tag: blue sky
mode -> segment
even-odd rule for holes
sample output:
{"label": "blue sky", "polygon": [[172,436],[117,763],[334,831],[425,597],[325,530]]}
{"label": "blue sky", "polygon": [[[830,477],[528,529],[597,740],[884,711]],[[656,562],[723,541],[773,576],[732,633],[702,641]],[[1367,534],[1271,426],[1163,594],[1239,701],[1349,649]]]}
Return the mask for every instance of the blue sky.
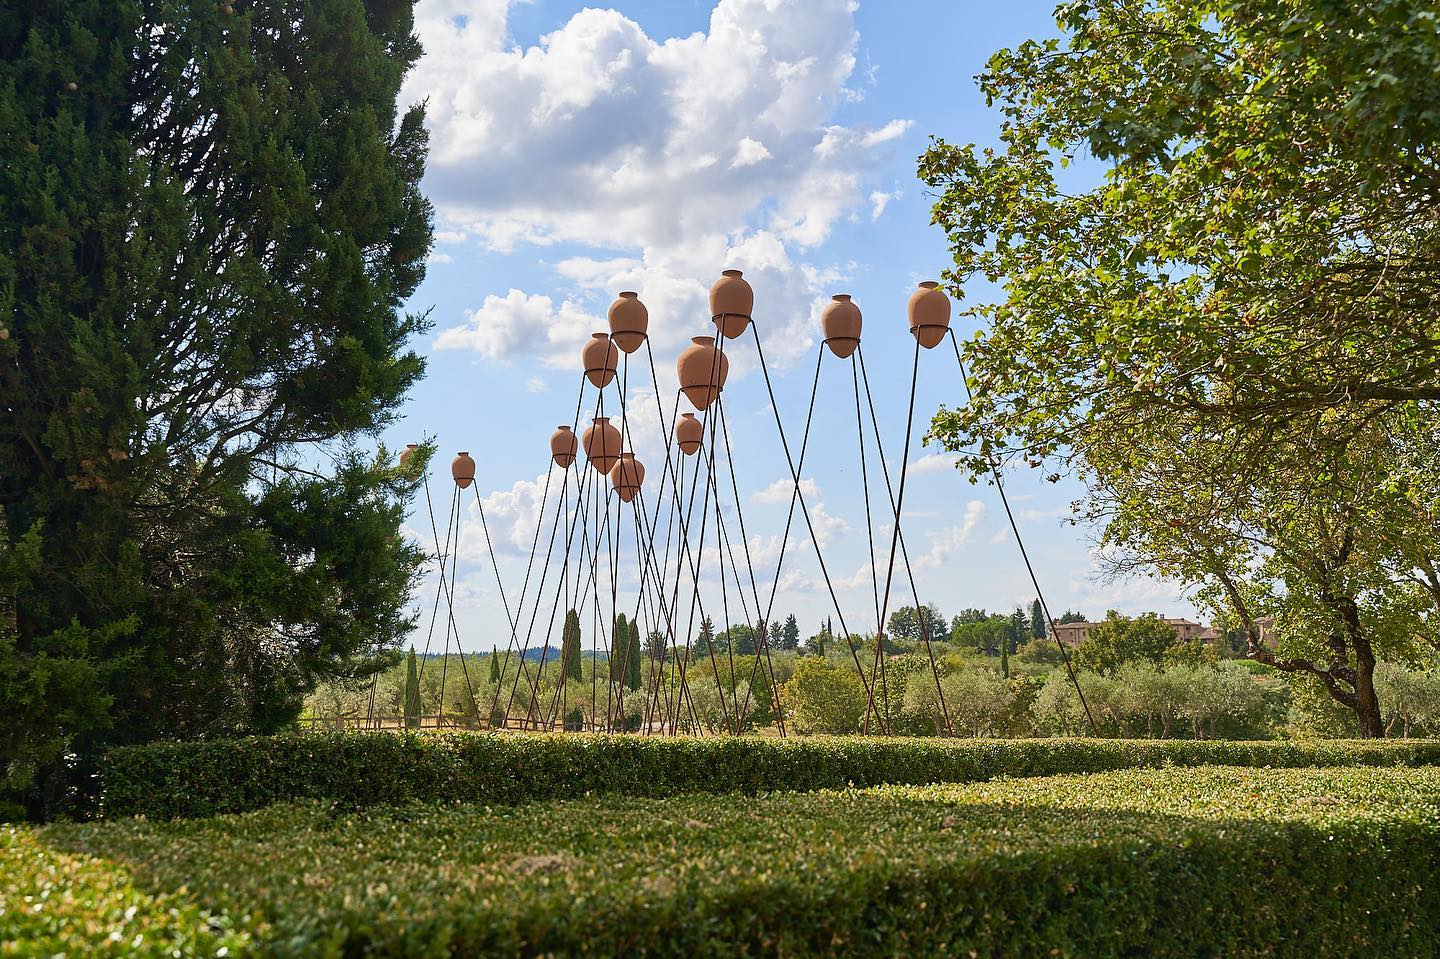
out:
{"label": "blue sky", "polygon": [[[775,0],[615,0],[600,8],[555,0],[420,0],[416,14],[427,55],[406,84],[405,98],[427,100],[432,152],[425,186],[437,209],[437,241],[428,275],[409,307],[429,311],[435,329],[417,343],[430,368],[386,442],[434,436],[441,449],[432,483],[442,527],[450,496],[448,458],[462,448],[479,460],[478,487],[512,607],[517,603],[547,470],[549,433],[573,416],[580,379],[579,351],[620,289],[636,289],[647,304],[665,417],[675,401],[674,359],[692,335],[711,333],[704,293],[723,268],[740,267],[756,286],[755,320],[774,376],[781,417],[797,443],[815,365],[819,311],[832,293],[850,292],[865,313],[864,349],[893,480],[903,439],[913,345],[904,327],[904,301],[918,280],[936,276],[948,262],[944,236],[928,223],[931,200],[915,177],[915,161],[932,134],[957,142],[993,141],[999,124],[972,80],[992,51],[1055,32],[1050,2]],[[936,406],[961,398],[953,360],[937,349],[922,356],[904,529],[922,597],[949,615],[966,606],[1008,610],[1034,596],[994,490],[972,485],[917,441]],[[819,540],[851,630],[874,630],[874,615],[849,363],[826,356],[804,480]],[[1062,523],[1079,489],[1021,474],[1010,480],[1012,499],[1053,610],[1194,613],[1168,583],[1102,583],[1095,580],[1089,532]],[[768,586],[792,485],[751,349],[740,347],[724,394],[741,506],[760,580]],[[510,637],[471,493],[466,495],[456,593],[457,629],[466,650],[504,646]],[[809,537],[797,520],[775,611],[797,613],[805,636],[832,610]],[[630,424],[651,491],[665,467],[648,368],[636,367],[630,378]],[[702,603],[719,606],[713,534],[702,567]],[[617,590],[634,595],[634,543],[623,540]],[[870,481],[877,522],[884,525],[883,487],[872,452]],[[423,508],[412,520],[412,534],[433,544]],[[891,607],[910,601],[899,575]],[[874,531],[883,566],[888,526]],[[436,586],[429,580],[421,598],[428,609]]]}

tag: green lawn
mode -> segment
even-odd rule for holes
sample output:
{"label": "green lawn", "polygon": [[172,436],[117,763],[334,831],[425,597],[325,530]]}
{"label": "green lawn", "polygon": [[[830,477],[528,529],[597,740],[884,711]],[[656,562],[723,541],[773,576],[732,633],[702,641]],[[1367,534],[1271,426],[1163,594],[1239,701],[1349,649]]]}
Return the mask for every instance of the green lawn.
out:
{"label": "green lawn", "polygon": [[475,805],[384,807],[344,813],[322,804],[279,805],[239,815],[161,823],[136,819],[6,830],[0,850],[0,940],[14,940],[0,954],[49,955],[67,942],[73,956],[120,930],[111,947],[144,937],[160,956],[173,938],[204,954],[341,955],[673,955],[1273,956],[1435,956],[1440,910],[1440,769],[1273,769],[1199,767],[752,797],[697,795],[660,799],[605,797],[491,808]]}

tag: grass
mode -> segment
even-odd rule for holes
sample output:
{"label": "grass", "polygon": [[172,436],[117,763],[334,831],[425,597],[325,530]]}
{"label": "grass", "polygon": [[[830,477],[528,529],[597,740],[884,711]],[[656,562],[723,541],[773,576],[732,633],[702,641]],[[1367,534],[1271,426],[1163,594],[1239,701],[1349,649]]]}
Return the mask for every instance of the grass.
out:
{"label": "grass", "polygon": [[[138,819],[8,830],[0,852],[0,902],[34,902],[36,877],[64,891],[63,905],[0,911],[0,941],[19,941],[43,926],[53,942],[103,942],[122,903],[135,906],[130,924],[154,937],[191,935],[202,953],[323,956],[514,955],[811,955],[1296,956],[1435,955],[1440,911],[1440,769],[1285,769],[1199,767],[741,797],[696,794],[666,799],[599,797],[516,806],[414,805],[345,812],[319,802],[279,805],[246,814],[160,823]],[[49,955],[53,948],[23,946],[0,954]]]}

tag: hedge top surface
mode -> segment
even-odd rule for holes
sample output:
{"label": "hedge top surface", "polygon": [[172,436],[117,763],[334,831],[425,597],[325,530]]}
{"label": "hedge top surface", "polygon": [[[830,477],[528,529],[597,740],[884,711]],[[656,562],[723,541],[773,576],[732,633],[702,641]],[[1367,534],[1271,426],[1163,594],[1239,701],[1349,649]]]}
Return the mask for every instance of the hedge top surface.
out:
{"label": "hedge top surface", "polygon": [[136,819],[48,827],[34,832],[51,849],[128,865],[143,887],[172,893],[183,888],[201,907],[243,919],[262,950],[281,955],[613,955],[856,954],[1125,955],[1142,945],[1148,955],[1361,955],[1383,936],[1412,955],[1433,954],[1440,895],[1440,769],[1264,770],[1211,766],[939,785],[722,798],[698,794],[664,800],[609,796],[508,807],[416,805],[344,813],[324,803],[280,805],[241,815],[162,823]]}
{"label": "hedge top surface", "polygon": [[696,792],[751,794],[893,784],[978,781],[1001,775],[1024,776],[1103,771],[1142,766],[1219,764],[1285,767],[1440,764],[1440,742],[1415,740],[1368,742],[1244,742],[1068,739],[998,740],[821,738],[780,740],[751,738],[683,739],[639,736],[472,734],[434,735],[298,735],[144,745],[113,750],[101,767],[102,809],[106,815],[145,815],[156,819],[240,812],[295,799],[326,799],[351,807],[420,800],[512,803],[610,792],[657,797]]}

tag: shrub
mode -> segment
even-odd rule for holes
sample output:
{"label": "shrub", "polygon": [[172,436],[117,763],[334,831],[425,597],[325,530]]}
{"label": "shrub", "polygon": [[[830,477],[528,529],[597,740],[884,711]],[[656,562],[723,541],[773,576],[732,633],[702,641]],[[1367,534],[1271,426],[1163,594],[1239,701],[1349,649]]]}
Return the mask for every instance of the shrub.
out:
{"label": "shrub", "polygon": [[[140,884],[226,915],[242,917],[259,953],[303,957],[457,955],[800,956],[991,956],[1304,957],[1435,956],[1440,897],[1439,773],[1435,770],[1288,771],[1209,768],[1138,771],[974,784],[775,795],[726,803],[702,796],[654,800],[607,797],[511,808],[410,806],[345,814],[323,804],[287,805],[239,816],[176,823],[130,820],[38,829],[31,848],[0,858],[0,902],[15,899],[15,872],[41,856],[86,855],[127,862]],[[79,955],[86,935],[99,946],[107,927],[76,913],[66,930]],[[77,872],[72,899],[84,903],[96,873]]]}
{"label": "shrub", "polygon": [[290,799],[328,799],[348,808],[416,800],[507,804],[604,792],[660,797],[686,792],[739,793],[984,780],[999,775],[1028,776],[1113,770],[1140,766],[1221,764],[1278,767],[1440,764],[1440,742],[1416,740],[1333,743],[1188,741],[883,739],[857,738],[775,740],[739,737],[675,738],[652,736],[457,734],[441,735],[359,734],[339,735],[291,735],[121,747],[107,754],[101,768],[102,807],[106,815],[142,815],[162,819],[243,811]]}
{"label": "shrub", "polygon": [[801,733],[847,734],[858,730],[868,704],[863,685],[854,669],[830,664],[817,657],[807,657],[798,661],[792,674],[782,691],[783,705],[794,728]]}
{"label": "shrub", "polygon": [[[966,668],[948,672],[940,678],[940,692],[944,694],[945,708],[955,735],[977,737],[1023,734],[1029,731],[1029,710],[1036,693],[1032,681],[1024,677],[1009,679],[989,669]],[[927,671],[911,675],[906,692],[906,708],[913,715],[922,716],[939,730],[943,722],[933,676]]]}

